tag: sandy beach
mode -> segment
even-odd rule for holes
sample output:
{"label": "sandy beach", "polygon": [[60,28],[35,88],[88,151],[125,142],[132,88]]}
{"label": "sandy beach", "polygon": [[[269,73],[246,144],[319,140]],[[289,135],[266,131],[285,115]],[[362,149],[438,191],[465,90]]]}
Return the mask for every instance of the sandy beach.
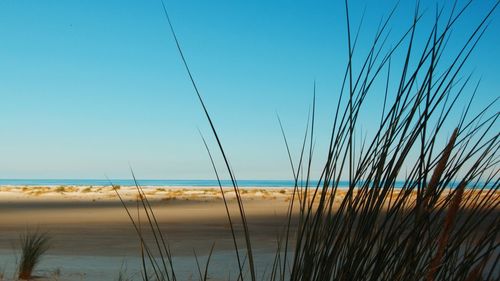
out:
{"label": "sandy beach", "polygon": [[[30,187],[2,186],[0,190],[0,271],[5,281],[13,279],[18,251],[19,236],[27,229],[38,229],[49,232],[52,238],[52,246],[36,272],[44,280],[115,280],[121,271],[137,279],[140,268],[140,247],[137,235],[113,187],[64,186]],[[145,192],[152,205],[160,225],[168,240],[178,269],[178,274],[184,280],[197,279],[194,252],[198,255],[203,264],[211,247],[214,242],[215,246],[210,275],[221,278],[229,272],[235,275],[236,270],[233,242],[221,194],[219,188],[189,187],[144,187]],[[292,189],[268,188],[245,188],[241,191],[248,220],[254,249],[257,257],[257,266],[264,270],[273,257],[276,248],[277,238],[284,228],[287,209]],[[133,216],[137,216],[137,191],[135,187],[119,187],[118,191],[129,208]],[[234,191],[225,188],[225,194],[228,199],[230,211],[234,218],[238,234],[242,234]],[[339,203],[344,194],[342,189],[336,199]],[[140,220],[146,220],[143,214]],[[241,241],[241,248],[245,244]]]}
{"label": "sandy beach", "polygon": [[[49,232],[53,239],[53,244],[46,257],[40,265],[40,275],[59,280],[111,280],[118,276],[122,263],[127,263],[127,272],[132,275],[138,271],[140,251],[137,235],[125,211],[112,187],[78,187],[74,186],[32,187],[5,187],[0,187],[0,225],[1,229],[0,244],[0,272],[4,271],[4,278],[12,278],[19,235],[27,229],[38,229]],[[214,269],[218,268],[222,272],[227,272],[230,267],[226,260],[234,260],[233,243],[220,191],[216,188],[184,187],[143,187],[153,206],[161,227],[166,235],[173,253],[179,261],[180,276],[190,277],[194,267],[193,250],[203,259],[211,246],[215,242]],[[275,248],[277,235],[282,229],[291,190],[279,189],[246,188],[242,194],[256,252],[270,257]],[[137,192],[134,187],[120,187],[118,191],[130,207],[132,212],[136,212]],[[236,203],[233,192],[228,189],[226,195],[229,200],[229,206],[238,226]],[[215,265],[218,261],[226,267]]]}

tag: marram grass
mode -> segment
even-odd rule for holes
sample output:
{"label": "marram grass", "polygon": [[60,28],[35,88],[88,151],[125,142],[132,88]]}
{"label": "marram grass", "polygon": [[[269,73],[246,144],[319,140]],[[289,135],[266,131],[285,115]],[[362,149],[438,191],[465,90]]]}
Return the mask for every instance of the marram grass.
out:
{"label": "marram grass", "polygon": [[[236,216],[226,209],[231,228],[239,274],[233,280],[257,280],[259,275],[264,280],[296,281],[359,280],[498,280],[500,252],[499,179],[499,155],[498,112],[494,111],[495,99],[481,111],[473,114],[471,107],[477,86],[471,85],[471,77],[462,74],[465,63],[488,27],[488,21],[497,7],[498,1],[468,35],[460,34],[463,43],[458,52],[452,53],[447,44],[456,21],[462,20],[470,2],[460,6],[455,2],[449,10],[438,8],[434,17],[434,23],[423,38],[416,35],[422,15],[417,5],[414,17],[406,30],[389,45],[387,41],[394,9],[380,25],[367,52],[363,54],[357,48],[357,33],[352,41],[348,4],[346,0],[347,40],[348,51],[345,75],[338,81],[342,85],[336,104],[331,107],[335,113],[330,133],[330,143],[321,166],[319,181],[311,180],[315,126],[315,96],[299,159],[292,159],[284,129],[283,135],[295,184],[284,230],[280,237],[271,270],[263,275],[256,272],[250,234],[240,190],[219,136],[183,53],[165,6],[163,8],[181,58],[207,119],[233,185],[239,212]],[[177,280],[170,250],[150,204],[141,187],[137,184],[140,207],[146,219],[142,226],[131,214],[127,206],[123,205],[135,228],[142,246],[142,279],[147,280]],[[375,134],[365,136],[359,141],[358,129],[367,96],[377,95],[384,100]],[[341,202],[335,201],[341,178],[348,175],[349,185]],[[242,222],[244,243],[237,238],[232,225]],[[145,242],[142,227],[147,227],[154,237],[152,245]],[[200,280],[207,280],[210,270],[208,262],[204,270],[198,265]],[[217,179],[219,174],[208,145],[203,138]],[[372,85],[381,80],[386,86],[382,93]],[[467,105],[460,108],[458,101],[466,96],[470,97]],[[395,183],[404,178],[399,191],[395,193]],[[353,65],[353,58],[361,59],[361,64]]]}
{"label": "marram grass", "polygon": [[50,247],[50,237],[48,233],[36,230],[34,231],[27,231],[20,237],[21,249],[21,253],[18,271],[18,278],[24,280],[29,280],[32,278],[32,274],[35,268],[39,263],[42,257]]}

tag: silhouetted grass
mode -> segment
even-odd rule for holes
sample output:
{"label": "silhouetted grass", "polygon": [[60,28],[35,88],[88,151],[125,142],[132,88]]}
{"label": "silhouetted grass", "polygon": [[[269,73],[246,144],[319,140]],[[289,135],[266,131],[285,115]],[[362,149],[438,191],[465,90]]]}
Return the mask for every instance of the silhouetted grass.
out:
{"label": "silhouetted grass", "polygon": [[[498,209],[500,205],[498,167],[500,145],[497,120],[500,113],[491,110],[496,103],[497,98],[477,114],[470,113],[477,84],[459,119],[452,121],[452,115],[470,85],[471,76],[461,77],[464,65],[487,28],[487,23],[497,6],[498,1],[465,39],[456,55],[448,51],[447,44],[455,24],[469,7],[471,0],[461,7],[455,2],[446,17],[443,8],[436,9],[435,20],[422,44],[416,44],[416,30],[422,16],[418,5],[410,27],[388,47],[390,23],[396,8],[381,23],[367,52],[363,54],[356,50],[358,34],[352,40],[349,6],[346,0],[347,40],[348,50],[346,67],[330,133],[330,142],[318,181],[311,181],[315,127],[315,95],[298,162],[293,160],[285,133],[279,119],[295,183],[284,230],[280,237],[271,271],[263,278],[271,280],[488,280],[498,279],[500,219]],[[232,234],[239,271],[238,280],[245,280],[249,271],[251,280],[255,281],[257,276],[248,225],[238,185],[217,132],[185,58],[164,4],[164,11],[181,58],[208,121],[232,183],[239,210],[237,218],[230,213],[221,187]],[[137,231],[143,249],[144,279],[154,276],[155,280],[176,280],[169,250],[150,205],[141,188],[138,184],[139,204],[146,216],[146,227],[154,234],[155,244],[145,244],[141,224],[123,204]],[[380,121],[372,136],[365,136],[359,141],[356,131],[367,97],[374,94],[384,95]],[[348,174],[349,185],[341,202],[335,202],[341,178]],[[242,221],[245,246],[240,246],[233,228],[237,220]],[[375,81],[384,81],[385,89],[382,94],[374,89]],[[208,145],[203,139],[217,178],[219,174]],[[403,53],[403,63],[397,66],[392,60],[399,52]],[[454,132],[445,131],[445,121],[454,123]],[[291,225],[295,211],[299,214],[296,229]],[[399,192],[395,193],[395,182],[403,177]],[[353,65],[353,57],[361,58],[361,65]],[[208,263],[203,276],[199,267],[200,279],[206,280]],[[486,227],[482,221],[488,218],[490,223]],[[153,253],[153,249],[159,253],[159,258]]]}
{"label": "silhouetted grass", "polygon": [[18,279],[28,280],[32,278],[32,273],[35,268],[40,261],[42,257],[45,253],[50,247],[50,236],[45,232],[41,232],[38,230],[32,232],[28,231],[20,237],[21,249],[21,254],[19,266],[18,271]]}

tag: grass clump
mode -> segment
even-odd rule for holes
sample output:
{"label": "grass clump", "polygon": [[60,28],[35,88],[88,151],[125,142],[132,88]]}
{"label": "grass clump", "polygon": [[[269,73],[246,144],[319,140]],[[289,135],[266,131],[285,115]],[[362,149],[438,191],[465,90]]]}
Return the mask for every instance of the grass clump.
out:
{"label": "grass clump", "polygon": [[18,271],[18,278],[24,280],[28,280],[32,278],[32,274],[35,268],[39,263],[42,257],[47,251],[50,247],[50,241],[51,239],[48,233],[37,230],[32,232],[28,231],[20,237],[21,249],[21,256]]}
{"label": "grass clump", "polygon": [[[456,2],[447,15],[441,7],[436,11],[434,23],[421,39],[417,37],[421,13],[418,7],[408,28],[391,45],[387,44],[393,12],[380,24],[367,54],[360,54],[357,45],[358,34],[351,34],[348,1],[345,1],[348,55],[337,103],[332,107],[334,111],[328,147],[320,164],[319,179],[311,179],[315,136],[315,93],[312,103],[312,109],[298,159],[294,161],[283,128],[280,123],[295,185],[292,192],[283,233],[279,237],[273,265],[263,279],[272,281],[383,280],[496,280],[500,278],[498,268],[500,260],[499,171],[500,136],[497,131],[499,112],[490,112],[496,99],[475,115],[470,108],[478,85],[472,85],[472,93],[461,112],[456,113],[458,101],[470,87],[470,76],[461,77],[463,66],[486,30],[488,21],[500,2],[495,3],[486,15],[464,39],[458,53],[451,54],[447,47],[454,25],[463,18],[470,1],[461,7]],[[214,124],[191,73],[165,7],[162,6],[183,63],[208,121],[231,182],[238,206],[237,215],[231,214],[227,206],[229,191],[224,191],[208,145],[203,138],[226,208],[238,269],[236,280],[257,280],[251,237],[241,196],[245,191],[240,189]],[[140,207],[146,215],[148,228],[154,235],[154,243],[146,243],[139,221],[133,218],[130,211],[124,206],[140,238],[143,254],[143,276],[154,276],[155,280],[176,280],[170,251],[150,204],[141,187],[136,185],[141,198]],[[376,120],[380,121],[371,134],[359,135],[360,117],[366,108],[366,97],[378,93],[384,101]],[[243,239],[236,238],[234,226],[241,222]],[[348,178],[348,188],[341,189],[341,178]],[[385,86],[382,91],[373,89],[377,81]],[[361,64],[353,64],[354,58],[361,59]],[[475,192],[465,192],[472,187]]]}
{"label": "grass clump", "polygon": [[57,186],[54,190],[54,192],[63,193],[67,191],[66,188],[66,186]]}

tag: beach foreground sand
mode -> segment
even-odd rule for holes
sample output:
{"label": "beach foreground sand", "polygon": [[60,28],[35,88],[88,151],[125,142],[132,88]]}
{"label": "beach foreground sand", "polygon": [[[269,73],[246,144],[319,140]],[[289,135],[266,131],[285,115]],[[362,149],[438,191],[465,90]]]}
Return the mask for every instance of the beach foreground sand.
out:
{"label": "beach foreground sand", "polygon": [[[37,274],[43,277],[39,280],[116,280],[120,271],[139,279],[138,273],[140,269],[140,247],[137,235],[121,203],[112,187],[86,187],[70,186],[48,187],[17,187],[5,186],[0,188],[0,274],[4,275],[4,280],[11,280],[14,275],[19,236],[27,229],[38,229],[49,232],[53,240],[52,247],[40,265]],[[150,199],[161,228],[166,235],[172,252],[175,256],[175,262],[182,280],[197,279],[194,250],[203,264],[213,243],[215,247],[210,274],[219,278],[236,273],[233,242],[221,194],[219,188],[179,187],[144,187],[148,198]],[[286,211],[289,205],[291,189],[267,188],[246,188],[241,191],[252,237],[253,246],[257,257],[257,266],[263,270],[272,259],[278,235],[282,232],[286,223]],[[133,216],[137,217],[137,192],[135,187],[120,187],[118,191],[127,203]],[[226,194],[229,201],[230,211],[235,220],[238,236],[243,239],[234,193],[228,188]],[[344,193],[340,192],[338,198],[339,203]],[[142,216],[140,220],[144,223],[146,217]],[[245,246],[242,240],[239,247]]]}
{"label": "beach foreground sand", "polygon": [[[27,229],[38,229],[49,232],[53,239],[52,247],[40,265],[38,274],[46,277],[50,280],[112,280],[117,278],[123,264],[127,269],[127,273],[132,275],[138,271],[140,251],[137,235],[125,211],[112,187],[92,187],[60,186],[58,187],[0,187],[0,272],[4,272],[5,278],[11,278],[15,267],[15,254],[18,250],[19,235]],[[195,272],[194,251],[200,256],[200,262],[204,259],[215,242],[214,268],[224,272],[232,266],[226,262],[234,259],[233,242],[221,194],[219,188],[177,187],[144,187],[147,195],[152,204],[161,227],[178,262],[179,275],[188,278]],[[276,246],[276,237],[283,228],[291,190],[277,189],[248,188],[242,191],[255,249],[264,256],[270,257]],[[136,215],[137,193],[134,187],[120,187],[118,190],[131,209],[132,213]],[[237,207],[233,192],[228,189],[226,195],[229,200],[230,210],[239,226]],[[263,258],[262,266],[266,263]],[[241,233],[240,226],[237,233]]]}

